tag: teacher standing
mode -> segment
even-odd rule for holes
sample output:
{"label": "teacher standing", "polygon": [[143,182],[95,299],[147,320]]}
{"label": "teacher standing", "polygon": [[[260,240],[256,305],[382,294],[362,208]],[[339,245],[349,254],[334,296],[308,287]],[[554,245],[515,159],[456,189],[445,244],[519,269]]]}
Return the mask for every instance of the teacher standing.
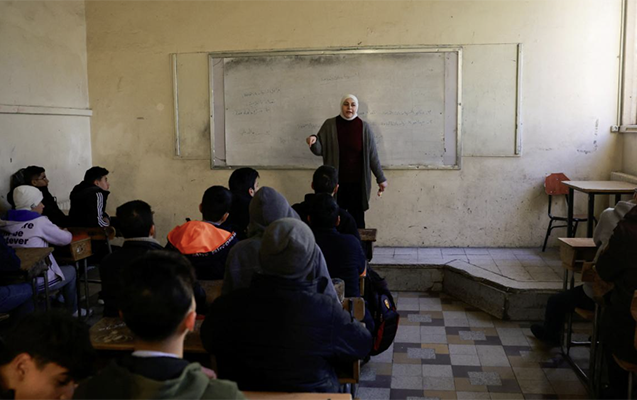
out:
{"label": "teacher standing", "polygon": [[342,98],[340,106],[340,115],[326,120],[317,134],[309,136],[306,141],[313,153],[318,156],[322,156],[324,164],[332,166],[338,170],[339,186],[337,196],[337,202],[340,207],[348,211],[354,218],[359,228],[365,228],[364,212],[369,209],[369,202],[371,190],[371,173],[373,173],[379,186],[378,193],[379,197],[387,187],[387,181],[382,170],[375,143],[374,136],[368,124],[359,118],[357,112],[359,103],[356,96],[349,94]]}

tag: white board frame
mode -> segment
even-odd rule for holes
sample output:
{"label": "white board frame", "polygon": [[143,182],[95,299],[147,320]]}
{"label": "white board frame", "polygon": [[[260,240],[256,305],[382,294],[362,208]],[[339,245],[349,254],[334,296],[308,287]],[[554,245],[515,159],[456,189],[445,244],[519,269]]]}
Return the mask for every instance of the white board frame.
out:
{"label": "white board frame", "polygon": [[[301,56],[316,55],[369,54],[412,53],[434,53],[457,52],[456,100],[456,132],[455,139],[456,143],[455,165],[423,165],[383,166],[384,169],[401,170],[460,170],[462,165],[462,143],[461,139],[462,125],[462,46],[383,46],[381,47],[366,48],[354,47],[310,50],[304,49],[253,51],[227,52],[209,52],[209,81],[210,103],[211,169],[231,169],[236,166],[226,164],[225,128],[222,133],[217,130],[215,118],[225,118],[225,114],[215,109],[214,94],[215,79],[219,84],[223,84],[223,76],[216,76],[213,72],[215,59],[246,57]],[[245,165],[245,167],[251,167],[266,170],[313,170],[313,167],[294,165],[275,166]]]}

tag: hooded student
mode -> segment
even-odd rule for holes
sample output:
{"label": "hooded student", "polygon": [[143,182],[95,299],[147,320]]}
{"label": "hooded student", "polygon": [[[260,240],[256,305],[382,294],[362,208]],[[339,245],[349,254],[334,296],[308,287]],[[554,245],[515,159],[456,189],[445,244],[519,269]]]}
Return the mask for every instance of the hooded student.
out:
{"label": "hooded student", "polygon": [[[42,215],[44,207],[42,203],[43,195],[35,186],[23,185],[14,189],[13,194],[15,205],[15,210],[9,210],[5,221],[0,220],[0,229],[8,245],[14,248],[43,248],[51,245],[60,246],[68,245],[72,240],[72,233],[61,229],[50,221],[47,217]],[[54,257],[49,254],[50,266],[47,272],[49,287],[53,289],[64,287],[63,294],[67,308],[72,312],[77,311],[77,301],[75,291],[75,269],[71,266],[59,267]],[[44,290],[44,278],[37,278],[38,291]]]}
{"label": "hooded student", "polygon": [[289,392],[338,392],[339,384],[334,367],[335,363],[350,362],[365,357],[370,350],[372,342],[370,333],[344,310],[341,305],[320,291],[319,284],[328,278],[317,276],[314,261],[319,250],[309,227],[298,219],[284,218],[271,223],[265,230],[258,256],[261,271],[255,275],[251,287],[236,290],[215,300],[201,328],[202,342],[207,351],[216,356],[220,378],[235,380],[241,390]]}
{"label": "hooded student", "polygon": [[[285,197],[270,187],[262,187],[255,195],[249,206],[250,220],[248,227],[248,239],[239,242],[231,249],[226,261],[226,267],[222,290],[222,295],[237,289],[250,287],[254,273],[260,271],[259,251],[262,245],[263,233],[270,224],[282,218],[292,218],[300,220],[299,216],[291,207]],[[312,264],[318,277],[324,277],[328,278],[323,289],[324,293],[337,298],[336,292],[332,283],[325,260],[316,243],[316,251],[312,253]]]}

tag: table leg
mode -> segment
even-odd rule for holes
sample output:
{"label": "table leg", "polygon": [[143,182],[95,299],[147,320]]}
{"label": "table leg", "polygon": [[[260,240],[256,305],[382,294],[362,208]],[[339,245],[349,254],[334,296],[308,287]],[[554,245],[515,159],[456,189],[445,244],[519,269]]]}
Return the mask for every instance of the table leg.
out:
{"label": "table leg", "polygon": [[75,265],[76,275],[76,293],[78,313],[78,318],[82,319],[81,318],[81,287],[80,266],[80,261],[76,261],[74,267]]}
{"label": "table leg", "polygon": [[573,237],[573,228],[572,230],[573,222],[573,218],[574,196],[574,189],[569,187],[568,207],[567,220],[567,237]]}
{"label": "table leg", "polygon": [[85,299],[86,303],[86,306],[87,320],[90,307],[89,291],[88,272],[88,260],[86,257],[84,260],[84,265],[83,269],[84,275]]}
{"label": "table leg", "polygon": [[47,275],[48,270],[46,270],[43,275],[44,275],[44,279],[45,297],[46,297],[45,302],[45,310],[48,311],[50,310],[50,300],[49,296],[50,296],[49,290],[48,273]]}
{"label": "table leg", "polygon": [[615,204],[617,204],[620,200],[621,202],[621,194],[615,194]]}
{"label": "table leg", "polygon": [[587,237],[590,238],[593,236],[594,214],[595,196],[595,194],[589,192],[588,209],[587,234]]}
{"label": "table leg", "polygon": [[32,280],[32,288],[33,294],[32,298],[34,305],[34,311],[37,311],[38,309],[38,300],[37,281],[37,277],[34,277]]}

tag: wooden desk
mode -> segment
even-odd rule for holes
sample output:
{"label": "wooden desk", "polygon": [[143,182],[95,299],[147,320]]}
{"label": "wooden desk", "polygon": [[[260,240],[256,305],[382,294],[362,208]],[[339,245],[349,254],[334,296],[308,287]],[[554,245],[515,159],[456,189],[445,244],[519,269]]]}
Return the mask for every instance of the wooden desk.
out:
{"label": "wooden desk", "polygon": [[373,257],[373,244],[376,240],[377,233],[377,229],[359,229],[358,231],[360,236],[364,251],[365,251],[367,260],[370,261]]}
{"label": "wooden desk", "polygon": [[81,298],[80,290],[82,282],[80,278],[80,261],[83,261],[84,291],[85,289],[85,306],[87,311],[86,318],[88,318],[90,306],[88,279],[88,258],[92,256],[91,237],[84,233],[74,232],[72,241],[69,245],[56,248],[56,260],[60,263],[71,264],[75,266],[76,272],[76,285],[77,303],[79,309]]}
{"label": "wooden desk", "polygon": [[[558,238],[560,245],[560,256],[563,268],[567,271],[581,272],[584,262],[593,260],[597,251],[597,247],[592,238]],[[566,286],[564,288],[566,291]]]}
{"label": "wooden desk", "polygon": [[54,248],[50,247],[44,248],[16,248],[14,249],[21,262],[20,268],[25,277],[31,281],[33,294],[32,296],[35,310],[37,310],[38,306],[37,276],[43,276],[46,299],[46,308],[48,311],[49,305],[49,298],[48,277],[47,273],[48,269],[51,264],[49,255],[53,252]]}
{"label": "wooden desk", "polygon": [[593,225],[594,211],[595,195],[615,195],[615,203],[619,202],[622,194],[632,194],[637,186],[636,184],[619,181],[563,181],[562,183],[569,188],[568,205],[567,230],[567,237],[573,237],[572,227],[573,217],[574,191],[576,190],[588,194],[588,210],[587,233],[587,237],[592,237],[593,233]]}
{"label": "wooden desk", "polygon": [[247,399],[252,400],[351,400],[352,398],[351,394],[347,393],[312,393],[298,392],[294,393],[276,392],[256,392],[244,391],[243,393]]}
{"label": "wooden desk", "polygon": [[[128,351],[132,352],[134,348],[134,335],[126,325],[124,321],[119,318],[114,318],[104,317],[90,328],[90,337],[92,345],[96,350],[117,351]],[[184,343],[184,353],[206,354],[199,335],[202,321],[196,321],[196,326],[195,331],[187,334]]]}
{"label": "wooden desk", "polygon": [[198,281],[204,290],[206,294],[206,303],[209,305],[213,303],[217,298],[221,296],[221,292],[223,284],[223,280],[200,280]]}

